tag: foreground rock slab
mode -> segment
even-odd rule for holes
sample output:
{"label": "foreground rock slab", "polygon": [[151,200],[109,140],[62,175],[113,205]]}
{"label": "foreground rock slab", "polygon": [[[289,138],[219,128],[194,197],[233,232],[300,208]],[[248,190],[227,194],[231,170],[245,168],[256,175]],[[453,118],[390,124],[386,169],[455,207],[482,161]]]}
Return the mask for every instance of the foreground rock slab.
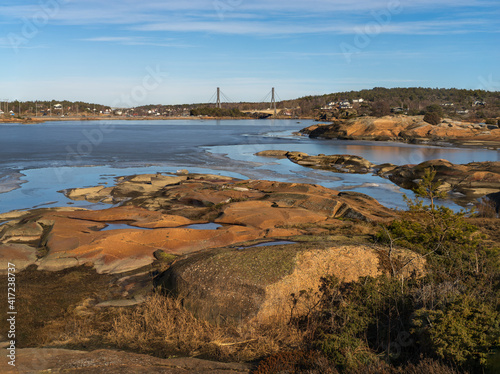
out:
{"label": "foreground rock slab", "polygon": [[[150,265],[156,260],[155,253],[173,257],[260,239],[273,240],[314,232],[314,226],[336,218],[353,219],[374,222],[385,222],[394,219],[395,213],[383,207],[375,200],[363,194],[343,193],[316,185],[253,180],[243,181],[221,176],[205,175],[164,176],[152,174],[119,178],[117,186],[105,188],[109,199],[114,200],[119,195],[123,205],[98,211],[45,209],[5,215],[4,219],[10,221],[2,225],[0,232],[0,245],[4,253],[0,255],[0,261],[7,261],[11,258],[18,259],[21,267],[37,264],[39,270],[55,271],[91,263],[98,273],[121,273],[135,270]],[[93,198],[95,191],[91,188],[66,190],[68,196],[89,198],[84,192]],[[219,223],[217,229],[190,228],[191,224]],[[114,224],[120,224],[120,229],[114,229]]]}
{"label": "foreground rock slab", "polygon": [[147,373],[170,374],[199,373],[222,374],[228,373],[235,374],[250,373],[251,366],[247,364],[215,362],[193,358],[185,358],[163,359],[141,354],[111,350],[98,350],[90,352],[62,349],[36,348],[32,349],[18,349],[16,353],[16,368],[11,368],[7,365],[2,365],[2,373],[36,373],[43,372],[62,373],[117,374]]}

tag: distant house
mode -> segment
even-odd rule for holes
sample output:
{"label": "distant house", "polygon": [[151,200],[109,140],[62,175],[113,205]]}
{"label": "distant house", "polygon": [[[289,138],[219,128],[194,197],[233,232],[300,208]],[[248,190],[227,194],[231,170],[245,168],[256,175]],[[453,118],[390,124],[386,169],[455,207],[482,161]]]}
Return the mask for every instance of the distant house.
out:
{"label": "distant house", "polygon": [[441,106],[447,107],[454,106],[454,103],[445,103],[440,105],[443,105]]}
{"label": "distant house", "polygon": [[56,104],[52,107],[54,107],[54,110],[62,110],[63,108],[62,104]]}
{"label": "distant house", "polygon": [[460,110],[456,111],[457,114],[464,115],[469,113],[469,110]]}
{"label": "distant house", "polygon": [[404,109],[401,107],[393,107],[395,108],[391,108],[391,113],[400,113],[404,112]]}
{"label": "distant house", "polygon": [[485,106],[486,104],[486,102],[478,100],[476,100],[473,104],[473,106]]}
{"label": "distant house", "polygon": [[355,99],[353,100],[353,104],[356,103],[360,103],[364,102],[364,99],[360,98],[361,99]]}
{"label": "distant house", "polygon": [[4,113],[1,109],[0,111],[0,115],[3,115]]}

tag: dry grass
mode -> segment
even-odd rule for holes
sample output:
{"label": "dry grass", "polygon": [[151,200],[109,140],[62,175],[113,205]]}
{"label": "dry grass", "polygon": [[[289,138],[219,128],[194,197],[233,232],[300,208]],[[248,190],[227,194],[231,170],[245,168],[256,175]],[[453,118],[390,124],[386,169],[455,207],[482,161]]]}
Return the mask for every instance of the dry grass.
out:
{"label": "dry grass", "polygon": [[480,202],[476,204],[477,216],[481,218],[497,218],[498,214],[496,205],[494,201],[488,198],[483,198],[479,201]]}
{"label": "dry grass", "polygon": [[228,361],[249,361],[261,358],[285,349],[296,348],[303,343],[303,335],[295,328],[286,324],[261,325],[251,322],[218,326],[197,318],[183,307],[181,300],[155,293],[149,297],[145,303],[132,308],[112,308],[98,314],[82,316],[81,310],[66,318],[62,326],[60,321],[54,325],[52,341],[45,341],[46,345],[64,347],[91,349],[107,347],[115,348],[153,355],[159,357],[187,356]]}
{"label": "dry grass", "polygon": [[281,349],[284,341],[297,344],[301,341],[299,333],[294,329],[285,325],[263,326],[258,326],[251,323],[245,323],[221,326],[215,326],[205,321],[198,319],[191,313],[182,307],[180,300],[155,294],[149,298],[147,302],[132,311],[122,309],[114,320],[112,328],[107,335],[107,340],[118,347],[166,357],[174,353],[192,356],[198,356],[223,360],[247,361],[273,353]]}

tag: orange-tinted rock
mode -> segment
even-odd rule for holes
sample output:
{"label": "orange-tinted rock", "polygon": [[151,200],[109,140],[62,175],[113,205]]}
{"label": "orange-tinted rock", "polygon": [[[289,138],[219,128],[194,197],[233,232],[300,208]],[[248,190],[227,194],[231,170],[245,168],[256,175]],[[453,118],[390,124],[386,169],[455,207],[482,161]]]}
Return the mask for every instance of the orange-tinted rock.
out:
{"label": "orange-tinted rock", "polygon": [[[92,264],[99,273],[118,273],[140,268],[154,262],[154,252],[161,250],[168,255],[182,255],[213,248],[218,248],[263,238],[269,240],[317,232],[308,229],[333,217],[341,217],[365,220],[383,221],[394,218],[394,213],[383,207],[374,200],[363,194],[342,193],[317,185],[264,181],[242,181],[220,176],[201,175],[193,176],[189,175],[177,180],[169,179],[173,184],[165,185],[153,194],[128,197],[125,206],[95,211],[85,210],[71,210],[63,211],[43,209],[20,215],[18,220],[7,224],[3,229],[7,239],[14,238],[14,234],[23,232],[28,239],[38,238],[39,244],[29,243],[44,256],[36,262],[41,270],[58,270],[87,263]],[[123,183],[138,185],[150,185],[156,174],[121,179],[111,193]],[[227,225],[216,230],[199,230],[185,228],[192,223],[205,223],[211,221]],[[100,231],[112,223],[125,223],[142,229],[129,228]],[[27,233],[36,229],[36,235],[27,237]],[[150,208],[154,206],[162,206],[156,211]],[[148,206],[149,210],[133,205]]]}
{"label": "orange-tinted rock", "polygon": [[39,263],[39,270],[57,270],[92,262],[99,273],[110,273],[123,272],[136,269],[152,263],[154,259],[153,253],[159,249],[171,254],[185,254],[209,248],[222,247],[236,243],[260,238],[263,233],[259,230],[250,228],[236,227],[220,228],[216,230],[200,230],[177,228],[146,230],[127,229],[103,231],[96,231],[97,227],[103,228],[106,224],[60,217],[53,217],[53,227],[47,239],[46,244],[49,252]]}
{"label": "orange-tinted rock", "polygon": [[164,228],[186,226],[194,223],[193,221],[181,216],[164,214],[157,212],[131,206],[122,206],[124,207],[119,207],[95,211],[82,211],[70,213],[65,215],[66,217],[71,218],[99,222],[120,222],[127,221],[130,225],[145,228]]}
{"label": "orange-tinted rock", "polygon": [[38,242],[43,233],[43,228],[37,222],[31,221],[26,222],[22,222],[14,224],[8,224],[1,226],[0,235],[0,241],[4,243],[21,243]]}
{"label": "orange-tinted rock", "polygon": [[324,215],[328,217],[338,217],[358,219],[369,221],[384,221],[393,219],[395,216],[394,212],[382,206],[374,199],[364,194],[351,192],[340,192],[318,185],[265,181],[249,181],[237,183],[240,185],[244,185],[250,188],[260,190],[267,193],[265,200],[269,201],[281,208],[286,207],[294,207],[301,208]]}
{"label": "orange-tinted rock", "polygon": [[423,116],[388,116],[383,118],[365,117],[342,121],[338,120],[329,125],[314,125],[300,131],[313,138],[375,140],[392,140],[416,143],[423,142],[454,142],[459,144],[493,146],[498,148],[500,144],[500,129],[490,129],[477,125],[471,126],[471,123],[447,120],[437,125],[431,125],[423,121]]}
{"label": "orange-tinted rock", "polygon": [[36,249],[27,245],[21,244],[16,244],[10,243],[8,244],[0,244],[0,274],[7,274],[8,264],[14,264],[15,266],[16,272],[20,271],[31,265],[35,263],[37,259],[37,253]]}
{"label": "orange-tinted rock", "polygon": [[239,202],[228,205],[223,211],[223,215],[214,221],[216,222],[237,225],[251,226],[263,229],[268,229],[280,226],[289,226],[326,221],[327,215],[314,212],[301,208],[285,208],[273,207],[273,202],[263,201],[246,201],[244,202]]}
{"label": "orange-tinted rock", "polygon": [[400,186],[407,188],[414,188],[416,185],[416,181],[423,177],[426,169],[431,168],[436,171],[436,179],[443,182],[443,190],[462,193],[467,198],[472,199],[492,193],[500,191],[500,161],[494,162],[475,162],[463,165],[456,165],[446,160],[430,160],[417,165],[405,165],[397,167],[389,172],[389,179]]}

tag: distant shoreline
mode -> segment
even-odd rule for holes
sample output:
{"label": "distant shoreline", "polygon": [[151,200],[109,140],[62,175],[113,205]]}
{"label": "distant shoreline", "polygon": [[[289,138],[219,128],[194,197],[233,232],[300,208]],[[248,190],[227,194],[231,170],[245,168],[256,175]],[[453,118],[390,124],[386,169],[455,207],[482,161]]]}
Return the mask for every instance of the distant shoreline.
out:
{"label": "distant shoreline", "polygon": [[143,121],[147,121],[152,120],[156,121],[163,120],[270,120],[274,119],[279,120],[304,120],[315,119],[311,117],[305,117],[295,118],[283,117],[259,119],[252,117],[195,117],[191,116],[185,117],[180,116],[172,117],[125,117],[119,116],[73,117],[49,117],[46,116],[42,117],[32,117],[23,119],[17,118],[10,118],[0,119],[0,123],[12,123],[27,124],[42,123],[54,121],[104,121],[108,120]]}

